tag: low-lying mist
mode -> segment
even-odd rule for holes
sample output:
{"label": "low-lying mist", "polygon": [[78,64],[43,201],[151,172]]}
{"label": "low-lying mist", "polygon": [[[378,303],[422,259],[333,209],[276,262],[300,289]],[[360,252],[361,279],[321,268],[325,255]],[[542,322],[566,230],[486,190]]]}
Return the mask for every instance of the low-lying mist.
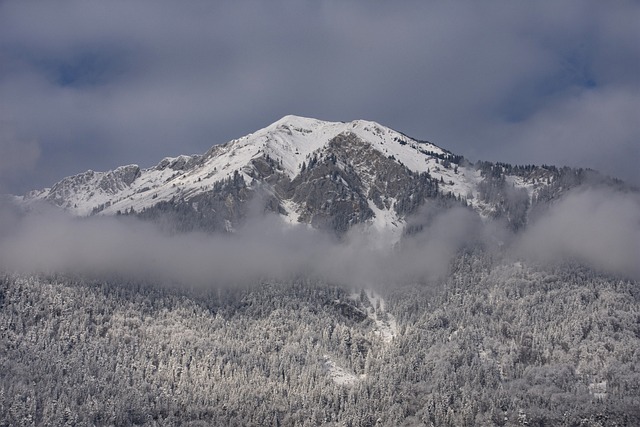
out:
{"label": "low-lying mist", "polygon": [[420,224],[419,231],[403,238],[399,244],[391,245],[391,236],[368,227],[355,227],[341,239],[303,225],[294,226],[284,223],[275,215],[257,216],[233,234],[171,233],[153,223],[130,217],[104,217],[75,218],[54,210],[21,215],[6,207],[0,208],[0,266],[3,270],[27,273],[68,273],[100,278],[114,277],[153,282],[191,286],[220,286],[257,283],[266,280],[288,280],[301,277],[309,277],[333,283],[354,286],[373,286],[424,282],[443,277],[448,273],[451,259],[464,247],[482,245],[486,247],[502,246],[502,250],[526,260],[547,263],[577,261],[602,271],[640,278],[640,200],[636,194],[613,193],[603,190],[582,190],[568,195],[556,203],[518,235],[512,235],[495,222],[483,221],[471,209],[457,208],[435,211],[428,205],[410,221]]}
{"label": "low-lying mist", "polygon": [[132,279],[199,286],[209,284],[218,285],[254,283],[263,280],[285,280],[305,276],[334,283],[360,285],[425,279],[446,274],[450,258],[466,240],[466,234],[471,231],[475,216],[469,211],[462,209],[440,213],[428,228],[403,242],[402,247],[380,244],[392,237],[372,230],[357,227],[341,239],[306,226],[285,224],[275,215],[256,217],[232,234],[184,233],[171,233],[153,223],[130,217],[103,217],[76,218],[51,210],[19,218],[5,209],[0,223],[0,267],[12,271],[46,273],[60,272],[103,277],[127,277]]}
{"label": "low-lying mist", "polygon": [[543,214],[529,225],[526,230],[516,241],[516,253],[522,257],[545,263],[556,263],[564,261],[577,262],[597,270],[629,277],[635,279],[640,279],[640,196],[634,192],[613,191],[607,187],[594,189],[578,189],[571,192],[554,204]]}

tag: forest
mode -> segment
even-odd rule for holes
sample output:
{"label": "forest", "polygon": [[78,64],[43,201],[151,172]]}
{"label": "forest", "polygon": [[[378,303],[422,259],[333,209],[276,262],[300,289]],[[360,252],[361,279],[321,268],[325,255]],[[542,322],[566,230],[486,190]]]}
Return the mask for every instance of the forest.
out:
{"label": "forest", "polygon": [[[0,280],[0,426],[57,425],[180,425],[279,426],[310,425],[361,426],[417,426],[529,425],[604,426],[640,425],[640,291],[636,281],[570,263],[542,266],[479,250],[464,250],[451,260],[450,274],[442,279],[373,289],[355,288],[302,277],[282,282],[267,281],[249,286],[188,289],[147,283],[89,279],[69,274],[4,274]],[[395,323],[384,337],[380,327]]]}

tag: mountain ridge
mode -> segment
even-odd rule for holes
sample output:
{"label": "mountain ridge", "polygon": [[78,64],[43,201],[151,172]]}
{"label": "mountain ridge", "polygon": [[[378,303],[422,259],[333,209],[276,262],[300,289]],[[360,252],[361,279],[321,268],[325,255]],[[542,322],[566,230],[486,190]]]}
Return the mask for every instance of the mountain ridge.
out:
{"label": "mountain ridge", "polygon": [[[277,213],[288,223],[307,223],[319,228],[328,227],[341,234],[359,222],[380,228],[402,231],[407,218],[429,198],[448,198],[471,207],[483,217],[505,217],[516,229],[524,224],[530,208],[540,196],[554,191],[549,190],[563,176],[584,174],[584,170],[543,166],[513,166],[503,163],[478,162],[474,164],[464,158],[429,142],[420,141],[372,121],[333,122],[288,115],[258,131],[220,145],[215,145],[203,154],[166,157],[153,167],[142,169],[137,165],[122,166],[107,172],[89,171],[63,179],[51,187],[31,192],[17,199],[25,207],[44,200],[77,216],[146,213],[146,217],[154,217],[159,211],[193,210],[192,215],[199,216],[203,206],[208,206],[216,211],[209,228],[231,230],[242,221],[246,204],[259,192],[265,199],[265,209]],[[580,177],[565,185],[556,185],[561,192],[581,181]]]}

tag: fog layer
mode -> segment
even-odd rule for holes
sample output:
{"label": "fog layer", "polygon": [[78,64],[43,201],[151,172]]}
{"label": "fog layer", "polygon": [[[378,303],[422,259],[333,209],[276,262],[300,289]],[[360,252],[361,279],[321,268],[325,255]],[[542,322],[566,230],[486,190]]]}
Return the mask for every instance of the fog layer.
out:
{"label": "fog layer", "polygon": [[561,262],[566,260],[585,264],[593,268],[636,278],[640,278],[640,198],[637,193],[626,193],[616,192],[606,189],[574,191],[550,207],[548,211],[529,226],[518,242],[518,249],[522,256],[543,262]]}
{"label": "fog layer", "polygon": [[355,227],[341,240],[303,225],[285,225],[276,215],[256,218],[232,235],[198,233],[178,234],[167,233],[154,224],[129,217],[105,217],[73,218],[60,212],[48,211],[20,216],[5,207],[0,210],[0,268],[9,271],[44,273],[66,273],[197,286],[254,283],[266,280],[285,280],[304,276],[353,286],[396,284],[427,281],[446,275],[452,259],[459,250],[467,245],[504,243],[507,250],[527,260],[549,263],[568,261],[579,262],[602,271],[639,278],[640,200],[636,194],[613,193],[605,190],[583,190],[569,195],[554,204],[522,233],[514,238],[494,223],[482,222],[473,211],[461,208],[429,212],[429,205],[413,221],[420,222],[421,216],[430,218],[416,233],[402,239],[401,244],[391,245],[389,236],[366,227]]}

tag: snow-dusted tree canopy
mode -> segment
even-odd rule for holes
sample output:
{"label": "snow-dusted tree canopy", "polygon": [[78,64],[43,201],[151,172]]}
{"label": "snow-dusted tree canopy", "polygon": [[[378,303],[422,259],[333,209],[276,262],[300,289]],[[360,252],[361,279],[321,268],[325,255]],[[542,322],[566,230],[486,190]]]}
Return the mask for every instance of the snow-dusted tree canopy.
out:
{"label": "snow-dusted tree canopy", "polygon": [[638,283],[593,272],[575,265],[562,265],[551,270],[495,261],[480,252],[460,254],[452,264],[452,274],[440,283],[383,290],[351,289],[302,279],[288,283],[263,283],[259,286],[191,292],[146,285],[89,281],[62,276],[2,276],[0,287],[0,424],[5,425],[363,425],[633,425],[640,422],[638,361],[640,344]]}

